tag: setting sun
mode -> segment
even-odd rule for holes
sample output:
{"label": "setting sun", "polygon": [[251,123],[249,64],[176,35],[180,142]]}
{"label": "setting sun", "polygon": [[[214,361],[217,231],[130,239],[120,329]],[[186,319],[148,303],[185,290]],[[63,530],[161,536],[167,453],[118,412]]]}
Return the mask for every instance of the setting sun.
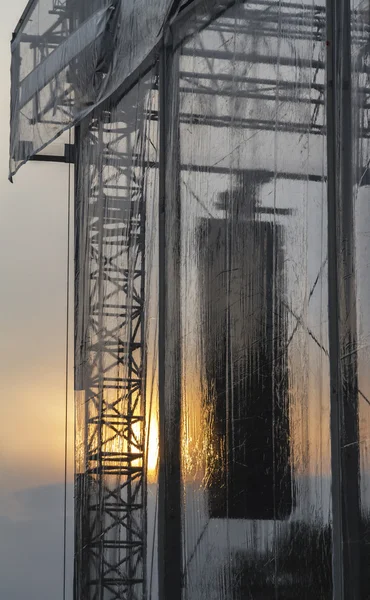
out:
{"label": "setting sun", "polygon": [[148,479],[151,483],[156,479],[157,471],[158,460],[159,450],[159,444],[158,423],[156,415],[152,416],[151,421],[148,421],[148,443],[147,466]]}

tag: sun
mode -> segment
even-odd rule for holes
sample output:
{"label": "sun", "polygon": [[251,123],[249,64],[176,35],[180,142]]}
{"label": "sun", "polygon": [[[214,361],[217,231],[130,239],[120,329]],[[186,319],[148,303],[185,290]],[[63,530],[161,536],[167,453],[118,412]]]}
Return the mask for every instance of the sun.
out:
{"label": "sun", "polygon": [[159,452],[159,434],[158,421],[156,416],[152,415],[152,417],[148,423],[148,432],[147,453],[148,451],[147,460],[147,472],[148,480],[152,482],[156,480],[157,475],[157,471]]}

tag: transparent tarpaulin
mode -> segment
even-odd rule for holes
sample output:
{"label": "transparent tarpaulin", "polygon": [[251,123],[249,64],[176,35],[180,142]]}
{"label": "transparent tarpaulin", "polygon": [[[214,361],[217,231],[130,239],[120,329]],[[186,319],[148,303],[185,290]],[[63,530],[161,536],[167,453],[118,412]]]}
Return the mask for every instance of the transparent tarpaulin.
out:
{"label": "transparent tarpaulin", "polygon": [[201,10],[191,23],[184,23],[184,31],[200,29],[182,45],[175,59],[178,76],[178,136],[171,151],[179,154],[179,256],[181,375],[181,477],[184,597],[195,599],[263,598],[330,598],[331,590],[330,454],[327,307],[327,264],[325,158],[325,23],[321,6],[272,3],[240,3],[207,24],[207,13]]}
{"label": "transparent tarpaulin", "polygon": [[114,0],[33,0],[12,42],[12,68],[10,163],[10,177],[15,173],[21,164],[47,145],[67,128],[78,122],[103,100],[109,97],[140,65],[160,39],[161,31],[171,0],[142,0],[136,1]]}
{"label": "transparent tarpaulin", "polygon": [[370,446],[369,321],[369,185],[370,9],[368,0],[164,2],[76,2],[38,1],[23,22],[13,44],[12,159],[14,168],[72,124],[79,123],[76,133],[76,537],[75,600],[130,600],[360,599],[369,597]]}
{"label": "transparent tarpaulin", "polygon": [[369,113],[368,92],[370,83],[369,68],[370,4],[361,0],[350,0],[350,15],[345,3],[341,2],[341,10],[351,26],[346,40],[345,33],[338,41],[339,45],[345,44],[350,52],[340,54],[338,69],[343,86],[342,96],[339,101],[348,119],[337,133],[337,143],[342,149],[337,173],[339,220],[337,224],[337,235],[339,252],[338,279],[340,294],[341,319],[339,324],[340,346],[340,374],[343,397],[343,427],[341,443],[347,468],[343,475],[344,483],[344,503],[347,495],[351,516],[343,527],[348,529],[350,539],[345,550],[348,556],[347,561],[352,571],[352,577],[344,585],[345,594],[363,598],[369,596],[370,584],[368,567],[370,556],[370,539],[369,535],[370,513],[370,451],[369,440],[370,410],[369,357],[370,325],[369,321],[370,295],[369,233],[370,213],[370,187],[369,170],[370,160]]}
{"label": "transparent tarpaulin", "polygon": [[[165,441],[170,444],[170,470],[162,500],[170,497],[167,510],[181,534],[181,548],[176,547],[176,533],[167,537],[180,558],[181,576],[176,580],[163,564],[168,591],[177,584],[182,598],[362,598],[368,596],[368,426],[367,277],[368,91],[369,3],[351,4],[344,1],[331,3],[242,2],[218,14],[205,4],[178,22],[167,60],[167,86],[163,92],[169,117],[165,124],[167,227],[163,238],[167,248],[166,278],[168,287],[165,322],[168,326],[165,383]],[[181,526],[176,519],[176,496],[181,506]]]}

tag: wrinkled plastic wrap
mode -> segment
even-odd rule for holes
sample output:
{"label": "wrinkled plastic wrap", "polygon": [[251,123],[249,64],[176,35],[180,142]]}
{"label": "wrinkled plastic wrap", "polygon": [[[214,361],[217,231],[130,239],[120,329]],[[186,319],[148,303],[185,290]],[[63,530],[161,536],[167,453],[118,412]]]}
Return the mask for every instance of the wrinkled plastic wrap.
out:
{"label": "wrinkled plastic wrap", "polygon": [[[340,334],[341,378],[344,405],[343,416],[342,446],[347,468],[343,475],[345,489],[344,493],[352,500],[348,503],[352,515],[344,526],[349,530],[351,537],[357,544],[347,544],[348,562],[353,575],[344,589],[346,595],[364,598],[369,595],[370,584],[367,566],[370,555],[369,525],[370,521],[370,453],[369,439],[370,413],[369,358],[370,325],[369,318],[370,288],[369,237],[370,215],[370,180],[369,176],[370,154],[369,119],[370,58],[369,49],[370,23],[370,3],[359,0],[351,0],[351,28],[347,38],[351,56],[340,55],[340,74],[344,90],[341,100],[341,107],[348,116],[348,122],[337,135],[343,149],[337,174],[340,181],[338,199],[340,220],[337,226],[337,236],[339,243],[339,280],[341,308]],[[349,96],[347,80],[351,91]],[[343,3],[340,10],[345,11]]]}
{"label": "wrinkled plastic wrap", "polygon": [[140,65],[160,39],[161,29],[172,0],[142,0],[136,1],[110,0],[33,0],[12,42],[12,68],[10,167],[10,177],[16,172],[20,165],[47,145],[65,130],[81,120],[97,105],[112,94]]}
{"label": "wrinkled plastic wrap", "polygon": [[[179,256],[181,375],[181,469],[183,516],[183,566],[186,596],[193,599],[268,598],[331,598],[331,552],[329,386],[327,311],[327,269],[325,129],[325,22],[320,6],[247,2],[226,11],[181,46],[176,62],[179,74],[178,108],[180,125],[177,142],[181,170],[179,176]],[[191,22],[183,24],[185,29],[196,29]],[[199,11],[198,24],[206,19]]]}
{"label": "wrinkled plastic wrap", "polygon": [[361,599],[370,596],[368,571],[370,494],[369,269],[369,106],[370,8],[367,0],[174,2],[78,2],[61,11],[62,1],[38,0],[26,16],[13,41],[11,172],[70,125],[79,123],[76,138],[76,545],[75,600],[130,600]]}

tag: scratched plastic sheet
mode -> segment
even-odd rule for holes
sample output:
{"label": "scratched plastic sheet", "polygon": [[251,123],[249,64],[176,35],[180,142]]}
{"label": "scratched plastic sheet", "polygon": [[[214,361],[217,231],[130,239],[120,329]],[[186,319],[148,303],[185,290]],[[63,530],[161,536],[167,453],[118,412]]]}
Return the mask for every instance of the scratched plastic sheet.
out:
{"label": "scratched plastic sheet", "polygon": [[353,558],[357,566],[353,574],[361,584],[356,591],[361,598],[368,597],[370,586],[369,571],[368,567],[370,555],[370,445],[369,441],[370,421],[370,391],[369,368],[370,329],[369,312],[370,290],[369,236],[370,228],[370,135],[366,89],[369,89],[369,71],[370,59],[368,39],[370,30],[370,7],[368,2],[352,0],[351,6],[352,10],[351,22],[352,26],[351,51],[352,88],[350,129],[353,141],[352,169],[350,182],[353,192],[352,212],[353,250],[350,262],[351,277],[342,277],[340,281],[348,296],[355,293],[356,300],[351,302],[347,311],[348,317],[342,330],[342,344],[341,351],[343,370],[343,389],[350,397],[349,425],[353,419],[355,424],[351,440],[348,434],[344,442],[353,451],[348,460],[352,461],[355,478],[350,483],[352,489],[351,498],[355,504],[351,509],[362,517],[352,525],[359,530],[352,537],[359,540],[358,545],[354,545]]}
{"label": "scratched plastic sheet", "polygon": [[10,177],[16,172],[20,165],[51,142],[65,130],[79,122],[98,104],[109,97],[143,62],[159,41],[165,17],[171,4],[170,0],[141,0],[137,1],[113,0],[36,0],[30,3],[12,43],[12,80],[10,158]]}
{"label": "scratched plastic sheet", "polygon": [[[13,170],[72,123],[82,123],[77,133],[76,258],[76,600],[161,599],[160,585],[177,600],[322,599],[341,597],[366,598],[369,593],[370,446],[369,317],[370,148],[368,114],[370,17],[368,0],[336,1],[333,22],[341,24],[330,41],[324,1],[178,2],[163,30],[170,2],[78,2],[68,18],[63,0],[37,0],[14,39],[11,156]],[[326,84],[332,73],[325,61],[334,46],[335,98]],[[167,58],[147,75],[148,63]],[[115,92],[121,83],[128,91],[121,99]],[[335,247],[328,278],[328,251]],[[333,386],[330,404],[329,355]],[[159,130],[165,143],[158,153]],[[159,437],[161,470],[157,474]],[[156,53],[161,35],[165,45]],[[329,174],[325,163],[334,158]]]}
{"label": "scratched plastic sheet", "polygon": [[180,48],[174,68],[179,78],[179,141],[175,143],[180,155],[180,215],[181,375],[181,453],[183,564],[183,599],[230,600],[280,598],[332,598],[328,333],[327,326],[327,258],[324,112],[325,20],[321,7],[309,4],[242,2],[207,24],[207,11],[200,9],[188,26],[193,35]]}
{"label": "scratched plastic sheet", "polygon": [[158,306],[157,213],[158,207],[157,124],[152,115],[158,111],[153,72],[149,73],[116,105],[85,120],[77,138],[78,164],[76,221],[76,313],[75,317],[76,419],[76,478],[75,599],[145,598],[147,587],[157,589],[157,562],[153,550],[155,543],[158,440],[157,396],[157,314]]}

